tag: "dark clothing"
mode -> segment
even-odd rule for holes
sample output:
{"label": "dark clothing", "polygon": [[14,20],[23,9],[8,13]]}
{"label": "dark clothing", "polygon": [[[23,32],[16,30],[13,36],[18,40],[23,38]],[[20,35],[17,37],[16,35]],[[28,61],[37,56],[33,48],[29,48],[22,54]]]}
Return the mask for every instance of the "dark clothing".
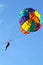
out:
{"label": "dark clothing", "polygon": [[5,50],[7,50],[7,49],[10,44],[9,41],[6,46]]}

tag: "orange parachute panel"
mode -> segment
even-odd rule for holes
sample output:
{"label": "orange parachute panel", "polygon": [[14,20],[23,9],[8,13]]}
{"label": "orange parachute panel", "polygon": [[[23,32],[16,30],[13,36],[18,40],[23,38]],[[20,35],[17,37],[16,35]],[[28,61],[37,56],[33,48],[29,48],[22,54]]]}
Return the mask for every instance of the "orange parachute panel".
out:
{"label": "orange parachute panel", "polygon": [[39,22],[38,18],[33,14],[35,13],[30,13],[29,17],[30,16],[29,18],[33,20],[35,21],[33,22],[39,23]]}
{"label": "orange parachute panel", "polygon": [[30,13],[29,16],[30,19],[34,16],[33,13]]}
{"label": "orange parachute panel", "polygon": [[39,23],[40,23],[37,17],[35,15],[34,17],[33,15],[32,20],[34,20],[34,22]]}

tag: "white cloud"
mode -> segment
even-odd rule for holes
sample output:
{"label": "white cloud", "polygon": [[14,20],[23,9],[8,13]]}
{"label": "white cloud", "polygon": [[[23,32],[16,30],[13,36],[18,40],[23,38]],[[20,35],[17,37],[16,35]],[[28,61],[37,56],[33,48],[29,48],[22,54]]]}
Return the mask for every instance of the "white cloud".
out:
{"label": "white cloud", "polygon": [[4,4],[0,4],[0,12],[4,10],[5,9],[5,5]]}
{"label": "white cloud", "polygon": [[0,15],[5,9],[5,5],[4,4],[0,4]]}
{"label": "white cloud", "polygon": [[[0,16],[1,18],[1,15],[5,8],[5,5],[4,4],[0,4]],[[3,22],[4,21],[0,18],[0,26]]]}
{"label": "white cloud", "polygon": [[0,4],[0,8],[4,8],[4,5],[2,4]]}

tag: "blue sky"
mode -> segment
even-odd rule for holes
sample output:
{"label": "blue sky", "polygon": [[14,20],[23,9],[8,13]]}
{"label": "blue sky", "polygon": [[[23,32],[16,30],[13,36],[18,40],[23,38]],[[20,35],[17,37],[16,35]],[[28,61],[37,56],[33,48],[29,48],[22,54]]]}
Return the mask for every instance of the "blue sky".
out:
{"label": "blue sky", "polygon": [[[19,29],[20,25],[19,24],[19,18],[18,20],[19,13],[21,10],[28,7],[29,9],[31,7],[37,10],[41,15],[43,18],[43,0],[0,0],[0,65],[43,65],[43,25],[40,29],[40,30],[34,33],[31,33],[27,35],[22,34]],[[12,38],[12,41],[8,49],[7,50],[6,52],[5,49],[5,48],[7,41],[11,40]]]}

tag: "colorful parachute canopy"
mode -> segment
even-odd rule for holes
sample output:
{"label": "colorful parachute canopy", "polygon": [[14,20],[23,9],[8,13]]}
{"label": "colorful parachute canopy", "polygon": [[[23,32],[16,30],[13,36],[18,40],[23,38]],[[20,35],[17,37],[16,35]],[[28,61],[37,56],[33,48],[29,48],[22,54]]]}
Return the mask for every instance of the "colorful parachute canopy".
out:
{"label": "colorful parachute canopy", "polygon": [[32,8],[27,8],[23,10],[22,10],[19,15],[19,19],[20,27],[20,31],[24,34],[29,34],[30,32],[34,32],[40,29],[42,23],[42,19],[40,14],[35,10]]}

